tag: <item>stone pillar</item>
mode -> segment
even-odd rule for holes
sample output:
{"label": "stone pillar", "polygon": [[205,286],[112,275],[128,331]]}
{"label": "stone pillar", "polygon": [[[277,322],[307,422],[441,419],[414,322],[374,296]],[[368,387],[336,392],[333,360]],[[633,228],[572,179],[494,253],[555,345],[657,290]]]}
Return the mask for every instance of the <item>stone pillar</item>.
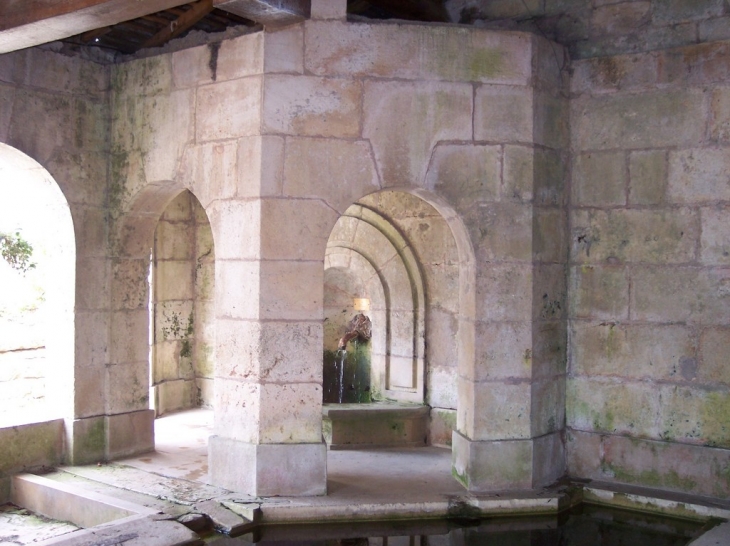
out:
{"label": "stone pillar", "polygon": [[[278,195],[267,195],[272,172],[265,164],[261,166],[261,196],[213,202],[209,212],[215,240],[221,242],[216,248],[216,332],[215,431],[209,442],[209,461],[212,480],[216,485],[258,496],[322,495],[326,493],[326,447],[322,439],[322,310],[324,247],[335,216],[320,200],[288,199]],[[261,157],[270,157],[281,144],[277,139],[264,137],[260,142]]]}

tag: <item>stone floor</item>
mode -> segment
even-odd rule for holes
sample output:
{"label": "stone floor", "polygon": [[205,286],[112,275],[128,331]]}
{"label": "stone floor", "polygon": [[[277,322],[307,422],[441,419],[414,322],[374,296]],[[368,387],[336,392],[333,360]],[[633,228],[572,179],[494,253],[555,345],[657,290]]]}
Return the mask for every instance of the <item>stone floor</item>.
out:
{"label": "stone floor", "polygon": [[[328,452],[328,496],[312,498],[253,498],[216,487],[208,481],[207,440],[212,430],[212,411],[193,410],[162,417],[156,421],[156,452],[108,464],[64,468],[42,477],[70,490],[83,491],[85,496],[112,499],[121,507],[141,507],[138,515],[87,530],[69,533],[70,528],[30,517],[25,520],[15,511],[0,511],[0,544],[24,545],[57,536],[42,544],[62,546],[88,546],[92,544],[115,544],[124,537],[124,546],[178,546],[200,544],[196,535],[176,522],[202,512],[215,521],[220,515],[223,526],[240,515],[257,514],[261,522],[332,521],[350,519],[373,520],[390,518],[441,517],[468,506],[493,514],[523,512],[556,514],[561,495],[553,489],[517,495],[493,494],[476,497],[469,495],[450,475],[450,450],[432,447]],[[728,538],[701,544],[730,546],[730,529],[726,528]],[[69,503],[68,496],[57,502]],[[222,515],[214,513],[224,507]],[[722,514],[730,514],[725,506]]]}

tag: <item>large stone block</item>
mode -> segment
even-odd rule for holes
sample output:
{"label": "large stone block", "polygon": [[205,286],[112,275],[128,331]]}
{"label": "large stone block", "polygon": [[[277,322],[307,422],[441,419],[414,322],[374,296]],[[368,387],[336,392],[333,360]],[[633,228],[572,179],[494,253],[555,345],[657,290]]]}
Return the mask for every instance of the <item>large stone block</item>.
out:
{"label": "large stone block", "polygon": [[326,447],[325,443],[299,444],[265,444],[259,445],[237,441],[223,436],[212,436],[209,440],[209,459],[211,483],[232,491],[254,496],[268,497],[273,496],[310,496],[326,494]]}
{"label": "large stone block", "polygon": [[725,324],[727,320],[728,299],[730,298],[730,269],[702,269],[694,267],[643,267],[632,270],[632,296],[631,300],[632,318],[638,320],[669,322],[701,322],[705,324]]}
{"label": "large stone block", "polygon": [[275,382],[283,384],[322,381],[322,325],[317,322],[261,322],[219,319],[216,324],[216,373],[221,376],[242,380]]}
{"label": "large stone block", "polygon": [[700,237],[699,217],[696,211],[689,208],[667,210],[576,210],[573,215],[573,259],[587,263],[620,263],[625,262],[648,263],[690,263],[694,261]]}
{"label": "large stone block", "polygon": [[[570,113],[569,102],[566,96],[555,92],[540,91],[534,94],[534,143],[554,149],[567,149],[570,144],[570,136],[569,119]],[[545,62],[550,66],[555,66],[554,57]]]}
{"label": "large stone block", "polygon": [[706,203],[730,200],[730,157],[730,147],[726,148],[697,148],[670,152],[669,159],[668,193],[671,202],[678,203]]}
{"label": "large stone block", "polygon": [[608,436],[603,439],[600,473],[596,472],[593,478],[600,480],[610,479],[624,483],[717,497],[727,499],[730,488],[730,479],[726,470],[730,467],[730,450],[654,441],[618,436]]}
{"label": "large stone block", "polygon": [[442,195],[458,210],[466,210],[475,203],[499,201],[501,192],[501,149],[497,146],[471,145],[452,145],[446,144],[437,146],[434,151],[426,178],[426,187]]}
{"label": "large stone block", "polygon": [[478,322],[476,327],[475,365],[473,371],[464,377],[472,381],[501,380],[518,378],[523,379],[530,378],[532,373],[532,324],[528,322],[498,322],[484,323]]}
{"label": "large stone block", "polygon": [[730,330],[726,327],[707,329],[700,337],[700,352],[702,356],[698,372],[698,380],[703,383],[715,383],[730,384],[730,366],[727,366],[727,357],[730,352]]}
{"label": "large stone block", "polygon": [[580,266],[571,268],[570,275],[569,290],[572,294],[570,301],[570,316],[577,318],[589,318],[607,320],[624,320],[628,318],[629,304],[629,281],[625,268],[612,266]]}
{"label": "large stone block", "polygon": [[322,387],[320,383],[307,383],[285,384],[265,383],[260,386],[261,396],[260,400],[261,408],[259,427],[259,442],[267,444],[284,444],[315,443],[322,440]]}
{"label": "large stone block", "polygon": [[452,472],[455,478],[470,491],[481,492],[503,490],[528,489],[532,487],[533,469],[533,442],[529,440],[496,441],[484,442],[470,440],[454,430],[452,442]]}
{"label": "large stone block", "polygon": [[445,140],[471,140],[472,98],[472,86],[465,84],[434,82],[413,83],[407,82],[388,82],[370,81],[365,84],[363,113],[364,117],[363,136],[371,141],[382,178],[382,184],[386,187],[423,185],[432,151],[437,142]]}
{"label": "large stone block", "polygon": [[101,415],[105,412],[105,399],[107,374],[105,368],[101,367],[84,367],[86,368],[76,370],[73,377],[73,384],[74,394],[72,407],[73,411],[72,415],[79,419]]}
{"label": "large stone block", "polygon": [[577,205],[590,206],[600,206],[625,205],[627,189],[626,176],[626,161],[624,152],[593,152],[578,155],[575,159],[572,182],[573,203]]}
{"label": "large stone block", "polygon": [[268,29],[264,37],[264,70],[265,74],[282,73],[289,73],[302,74],[304,70],[304,25],[293,25],[282,29]]}
{"label": "large stone block", "polygon": [[77,313],[82,310],[100,310],[108,308],[110,295],[111,269],[111,265],[107,259],[103,258],[85,258],[78,256],[76,262],[76,284],[75,288],[76,300],[75,308]]}
{"label": "large stone block", "polygon": [[21,472],[26,469],[43,466],[56,466],[61,462],[63,455],[63,420],[57,419],[50,422],[21,425],[12,427],[0,428],[0,470],[0,474],[7,475]]}
{"label": "large stone block", "polygon": [[533,120],[535,116],[533,109],[533,90],[528,87],[516,87],[500,85],[482,85],[477,88],[475,97],[474,128],[474,138],[479,141],[488,141],[496,143],[533,143]]}
{"label": "large stone block", "polygon": [[262,78],[258,76],[253,76],[246,78],[218,83],[198,88],[197,93],[195,122],[196,132],[196,138],[197,142],[257,135],[260,131],[261,125]]}
{"label": "large stone block", "polygon": [[[455,409],[458,403],[457,378],[456,364],[454,361],[450,367],[441,367],[429,366],[427,372],[428,374],[427,383],[429,387],[427,391],[427,402],[430,406],[435,407]],[[456,419],[454,413],[454,425]]]}
{"label": "large stone block", "polygon": [[260,305],[260,318],[267,320],[273,319],[292,320],[322,320],[323,284],[324,269],[322,261],[266,261],[261,263],[261,278],[259,291]]}
{"label": "large stone block", "polygon": [[566,381],[564,376],[560,377],[537,380],[532,382],[531,401],[531,434],[535,437],[558,432],[564,429],[565,422]]}
{"label": "large stone block", "polygon": [[147,359],[140,362],[120,363],[107,366],[107,375],[105,401],[107,412],[112,413],[127,413],[149,409],[149,367]]}
{"label": "large stone block", "polygon": [[527,262],[531,261],[533,253],[533,209],[529,204],[513,203],[496,203],[490,204],[484,203],[471,210],[464,218],[470,233],[476,258],[481,262],[520,261]]}
{"label": "large stone block", "polygon": [[725,14],[725,7],[722,0],[669,0],[664,2],[660,2],[654,6],[654,10],[653,17],[656,22],[662,24],[674,24],[682,21],[693,20],[700,20]]}
{"label": "large stone block", "polygon": [[728,230],[728,225],[730,221],[730,207],[719,207],[713,208],[701,208],[702,228],[700,258],[703,264],[710,265],[730,265],[730,233]]}
{"label": "large stone block", "polygon": [[155,296],[157,301],[178,300],[192,300],[194,295],[193,288],[193,283],[194,265],[189,261],[183,261],[165,260],[163,261],[158,261],[155,270]]}
{"label": "large stone block", "polygon": [[265,40],[263,32],[256,32],[220,42],[217,54],[214,61],[212,50],[209,65],[211,69],[213,80],[218,82],[262,74],[264,70],[264,44]]}
{"label": "large stone block", "polygon": [[730,394],[726,391],[706,391],[695,387],[671,386],[663,386],[658,390],[661,402],[659,420],[661,439],[668,441],[676,441],[725,448],[730,448],[730,429],[728,425],[730,414]]}
{"label": "large stone block", "polygon": [[351,24],[313,21],[306,24],[305,46],[306,50],[305,68],[317,75],[335,75],[455,81],[526,85],[530,82],[532,56],[530,35],[524,34],[499,34],[477,29],[460,27],[380,24]]}
{"label": "large stone block", "polygon": [[582,479],[599,479],[602,448],[602,436],[598,434],[578,431],[569,429],[566,433],[566,441],[565,445],[566,453],[566,463],[568,475],[575,478]]}
{"label": "large stone block", "polygon": [[584,378],[568,378],[566,397],[566,418],[568,427],[582,431],[614,433],[636,436],[659,438],[660,428],[657,419],[662,407],[659,394],[656,390],[648,389],[644,383],[617,382]]}
{"label": "large stone block", "polygon": [[259,262],[246,261],[218,260],[216,264],[216,278],[215,283],[216,299],[216,316],[221,317],[228,317],[236,319],[259,319],[260,311],[259,307],[261,286],[260,284],[261,266]]}
{"label": "large stone block", "polygon": [[[730,87],[721,87],[713,90],[711,101],[710,130],[711,139],[725,143],[730,142]],[[726,39],[730,39],[729,34]]]}
{"label": "large stone block", "polygon": [[523,321],[532,319],[532,269],[522,264],[484,264],[477,273],[476,286],[476,319],[487,322],[492,321]]}
{"label": "large stone block", "polygon": [[667,152],[663,150],[652,150],[650,151],[640,151],[632,152],[629,157],[629,204],[634,205],[655,205],[664,204],[667,199],[667,179],[668,173]]}
{"label": "large stone block", "polygon": [[172,86],[172,56],[168,54],[138,59],[115,65],[111,72],[111,86],[121,95],[135,96],[140,95],[159,95],[169,92]]}
{"label": "large stone block", "polygon": [[[179,172],[180,181],[190,190],[205,208],[213,201],[233,198],[238,194],[239,188],[258,187],[259,162],[255,160],[248,161],[238,169],[239,144],[230,141],[196,145],[187,147],[182,155]],[[241,148],[258,137],[249,137],[240,140]]]}
{"label": "large stone block", "polygon": [[674,381],[690,381],[695,378],[697,370],[696,344],[693,330],[685,326],[675,325],[630,325],[574,322],[571,337],[572,356],[571,369],[574,374],[590,376],[611,376],[621,378]]}
{"label": "large stone block", "polygon": [[214,407],[216,408],[214,424],[214,433],[232,440],[249,443],[259,443],[260,435],[261,402],[260,397],[261,384],[230,379],[221,375],[219,370],[216,371],[214,394]]}
{"label": "large stone block", "polygon": [[564,374],[567,366],[567,349],[568,345],[567,328],[565,321],[561,320],[534,323],[532,329],[533,333],[532,348],[532,379],[548,378]]}
{"label": "large stone block", "polygon": [[116,459],[154,451],[154,410],[144,409],[131,413],[126,413],[119,415],[111,415],[106,417],[107,423],[108,445],[107,449],[108,459]]}
{"label": "large stone block", "polygon": [[[44,166],[58,149],[66,149],[69,143],[74,143],[73,124],[73,101],[71,97],[26,90],[22,93],[16,93],[13,102],[12,116],[6,143],[30,156]],[[44,124],[25,123],[30,119],[44,119]]]}
{"label": "large stone block", "polygon": [[503,155],[502,186],[501,199],[505,201],[512,200],[520,202],[532,202],[535,190],[535,152],[533,147],[505,145]]}
{"label": "large stone block", "polygon": [[146,309],[127,311],[116,311],[111,313],[111,332],[109,362],[113,364],[146,361],[148,357],[149,317]]}
{"label": "large stone block", "polygon": [[564,476],[566,469],[566,458],[564,441],[560,433],[551,433],[533,440],[533,487],[536,488],[551,485],[560,478]]}
{"label": "large stone block", "polygon": [[601,35],[623,35],[638,31],[651,22],[651,2],[647,0],[634,2],[607,5],[596,7],[593,12],[591,23],[594,33]]}
{"label": "large stone block", "polygon": [[599,94],[621,90],[625,91],[646,90],[656,83],[658,72],[657,56],[653,53],[646,54],[605,56],[575,61],[571,64],[574,71],[571,81],[571,91],[576,94],[588,93]]}
{"label": "large stone block", "polygon": [[217,201],[208,206],[208,214],[216,245],[215,252],[218,260],[254,260],[261,257],[261,202],[257,200],[238,200],[231,199]]}
{"label": "large stone block", "polygon": [[362,88],[360,84],[346,79],[321,78],[310,76],[278,75],[265,76],[262,132],[273,134],[350,138],[360,135],[360,113]]}
{"label": "large stone block", "polygon": [[362,141],[349,141],[330,139],[288,138],[286,146],[286,156],[284,166],[284,191],[286,195],[298,198],[320,199],[326,202],[329,206],[342,213],[359,198],[380,189],[380,183],[369,143]]}
{"label": "large stone block", "polygon": [[467,431],[473,440],[506,440],[531,438],[530,431],[531,386],[527,381],[517,382],[512,381],[500,382],[473,382],[460,377],[458,383],[459,405],[463,404],[473,412],[473,427],[471,431]]}
{"label": "large stone block", "polygon": [[178,89],[189,88],[213,82],[213,71],[212,64],[213,58],[217,55],[219,44],[209,44],[202,46],[189,48],[178,51],[172,53],[171,57],[172,69],[172,82],[174,87]]}
{"label": "large stone block", "polygon": [[692,90],[652,92],[635,95],[616,95],[592,97],[581,97],[572,101],[572,131],[573,145],[576,150],[584,150],[653,148],[675,146],[692,146],[702,142],[705,132],[704,96],[700,90]]}
{"label": "large stone block", "polygon": [[567,156],[559,151],[542,148],[536,148],[534,158],[534,201],[535,205],[554,206],[561,206],[565,204],[567,199],[567,171],[569,162]]}

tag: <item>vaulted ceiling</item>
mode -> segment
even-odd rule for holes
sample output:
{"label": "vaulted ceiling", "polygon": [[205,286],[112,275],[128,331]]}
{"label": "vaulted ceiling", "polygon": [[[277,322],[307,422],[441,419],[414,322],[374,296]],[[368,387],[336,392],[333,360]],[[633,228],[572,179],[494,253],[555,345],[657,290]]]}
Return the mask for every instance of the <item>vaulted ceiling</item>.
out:
{"label": "vaulted ceiling", "polygon": [[[158,47],[193,30],[211,33],[222,31],[233,26],[252,26],[256,25],[279,26],[305,19],[309,16],[309,0],[28,0],[4,0],[0,4],[0,54],[57,40],[82,46],[91,45],[129,54],[145,48]],[[444,7],[444,0],[348,0],[348,15],[376,19],[399,19],[436,22],[448,22],[448,15]]]}

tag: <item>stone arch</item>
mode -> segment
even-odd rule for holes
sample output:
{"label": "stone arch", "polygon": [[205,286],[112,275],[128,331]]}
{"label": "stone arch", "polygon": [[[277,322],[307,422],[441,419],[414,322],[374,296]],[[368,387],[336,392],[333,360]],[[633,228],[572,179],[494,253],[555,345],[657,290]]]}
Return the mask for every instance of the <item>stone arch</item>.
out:
{"label": "stone arch", "polygon": [[[444,235],[450,238],[453,252],[452,275],[442,274],[441,278],[449,280],[449,290],[453,299],[453,313],[442,321],[451,323],[453,335],[452,355],[441,355],[442,359],[453,359],[455,365],[447,378],[451,385],[450,404],[445,404],[456,410],[448,413],[445,425],[446,429],[442,430],[438,439],[432,436],[431,441],[440,445],[451,444],[451,429],[463,429],[467,421],[473,418],[474,409],[468,400],[458,393],[459,377],[470,377],[474,370],[475,362],[474,340],[475,336],[475,278],[476,272],[474,252],[470,238],[463,220],[442,197],[428,190],[412,187],[393,187],[367,194],[356,201],[355,205],[363,209],[387,216],[377,202],[378,196],[390,193],[404,193],[422,202],[433,211],[434,218],[438,218],[442,224]],[[436,290],[429,291],[428,283],[424,280],[423,297],[425,301],[423,307],[426,331],[425,338],[429,342],[428,325],[439,319],[434,311],[434,302],[443,296]],[[424,279],[429,274],[423,270],[421,260],[417,250],[411,249],[413,262],[418,266],[411,268],[420,272]],[[433,341],[424,350],[423,354],[426,361],[426,369],[431,363],[429,355],[435,351]],[[337,265],[337,260],[347,259],[346,255],[335,258],[331,249],[328,254],[329,265]],[[427,385],[426,401],[429,401],[428,368],[423,379]],[[396,231],[404,229],[395,222],[392,227]],[[349,213],[345,212],[338,223]]]}
{"label": "stone arch", "polygon": [[[109,440],[106,456],[111,459],[154,449],[153,425],[154,410],[150,409],[150,341],[155,338],[150,332],[150,264],[156,231],[161,215],[175,199],[188,190],[177,183],[163,182],[148,185],[130,199],[127,211],[112,217],[111,258],[110,360],[106,379],[105,410],[108,417],[107,432]],[[112,442],[115,419],[121,421],[118,425],[119,429],[132,431],[128,434],[120,434],[118,442]]]}
{"label": "stone arch", "polygon": [[[24,380],[29,390],[15,386],[1,395],[6,401],[13,392],[28,392],[36,396],[43,396],[46,402],[44,408],[25,408],[19,412],[15,404],[14,418],[22,414],[24,419],[42,420],[50,417],[71,416],[73,411],[73,393],[76,323],[76,270],[77,240],[74,229],[74,221],[67,199],[59,185],[46,169],[26,154],[8,145],[0,143],[0,193],[2,197],[0,231],[13,233],[18,228],[22,229],[21,236],[35,248],[31,259],[37,265],[24,276],[13,275],[9,267],[0,270],[7,278],[3,279],[3,295],[16,297],[29,290],[43,290],[41,295],[33,297],[35,310],[4,309],[11,314],[8,324],[0,325],[5,343],[0,343],[0,357],[11,349],[29,349],[14,352],[14,361],[23,353],[33,352],[41,380],[36,379],[37,386],[30,385],[29,378]],[[24,370],[33,360],[18,363]],[[21,306],[27,306],[28,302],[17,300]],[[26,341],[30,341],[33,347],[25,347]],[[9,343],[22,345],[10,348]],[[26,321],[26,327],[17,327]],[[49,367],[40,363],[53,363]],[[18,286],[8,286],[14,281]]]}

